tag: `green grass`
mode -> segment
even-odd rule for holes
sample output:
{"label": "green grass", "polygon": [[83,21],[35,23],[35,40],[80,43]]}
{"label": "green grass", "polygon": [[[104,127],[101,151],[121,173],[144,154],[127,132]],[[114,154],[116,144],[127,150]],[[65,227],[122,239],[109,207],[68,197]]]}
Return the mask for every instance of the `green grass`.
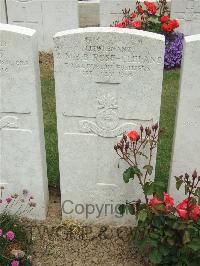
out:
{"label": "green grass", "polygon": [[59,168],[58,155],[57,140],[56,117],[56,113],[55,108],[56,110],[55,95],[55,85],[53,75],[53,71],[48,70],[44,68],[41,68],[41,84],[42,88],[43,108],[44,119],[45,133],[46,152],[47,162],[47,175],[48,173],[49,184],[54,186],[58,184],[59,182]]}
{"label": "green grass", "polygon": [[156,179],[162,180],[167,184],[169,176],[171,156],[173,138],[175,122],[176,109],[178,92],[179,82],[180,70],[173,70],[169,71],[164,71],[164,79],[162,97],[161,111],[160,122],[160,127],[164,129],[164,133],[160,141],[158,148],[157,160],[156,169]]}
{"label": "green grass", "polygon": [[[169,174],[171,155],[172,144],[175,120],[176,106],[178,91],[179,74],[179,70],[175,70],[171,71],[164,71],[164,78],[162,100],[161,113],[160,126],[166,130],[163,136],[159,145],[158,152],[156,172],[156,178],[163,180],[167,182]],[[48,173],[49,185],[55,185],[59,184],[59,169],[58,160],[57,137],[56,123],[55,104],[55,98],[54,83],[53,72],[47,68],[41,67],[41,72],[42,94],[43,99],[44,119],[45,129],[46,149],[47,157]]]}

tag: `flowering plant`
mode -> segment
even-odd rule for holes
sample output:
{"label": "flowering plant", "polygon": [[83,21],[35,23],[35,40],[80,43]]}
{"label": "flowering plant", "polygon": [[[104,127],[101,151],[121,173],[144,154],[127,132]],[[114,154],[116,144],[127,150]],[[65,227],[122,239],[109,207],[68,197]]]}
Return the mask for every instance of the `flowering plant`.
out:
{"label": "flowering plant", "polygon": [[176,206],[173,198],[165,191],[165,184],[159,181],[152,181],[153,167],[153,160],[158,142],[163,131],[156,124],[151,127],[143,128],[143,126],[140,127],[140,133],[134,130],[123,136],[121,140],[113,147],[122,161],[123,160],[128,164],[128,168],[123,172],[123,178],[125,183],[131,183],[131,180],[138,179],[140,185],[144,195],[143,199],[139,199],[120,205],[119,210],[122,215],[127,211],[131,214],[136,216],[137,224],[133,231],[133,238],[135,245],[146,253],[150,261],[157,265],[199,265],[200,259],[200,208],[199,204],[200,190],[199,184],[200,178],[195,170],[191,177],[187,174],[176,177],[176,187],[178,191],[181,186],[185,185],[186,198]]}
{"label": "flowering plant", "polygon": [[28,255],[29,251],[27,247],[29,246],[27,234],[20,217],[31,212],[36,205],[33,200],[33,196],[29,195],[28,191],[26,190],[23,191],[22,195],[14,194],[9,196],[5,198],[3,196],[4,188],[2,185],[0,188],[0,211],[1,209],[0,216],[0,265],[23,266],[27,266],[31,265],[31,257]]}
{"label": "flowering plant", "polygon": [[177,67],[180,67],[182,58],[183,43],[184,35],[174,30],[179,27],[179,22],[175,19],[170,20],[170,11],[167,4],[167,0],[159,0],[157,4],[150,2],[144,0],[144,5],[138,1],[136,3],[136,9],[133,11],[125,8],[123,11],[123,16],[122,21],[115,21],[114,24],[115,27],[124,28],[131,28],[164,34],[166,39],[165,46],[166,46],[165,53],[165,68],[169,69]]}
{"label": "flowering plant", "polygon": [[175,29],[179,27],[179,22],[175,19],[171,20],[170,17],[170,12],[166,0],[159,0],[158,4],[153,3],[148,1],[144,1],[144,5],[142,5],[138,0],[136,3],[136,10],[132,12],[131,11],[130,9],[124,9],[123,12],[124,17],[123,18],[121,22],[116,22],[113,24],[117,27],[124,28],[130,28],[141,29],[146,31],[150,31],[154,32],[167,34],[172,33]]}

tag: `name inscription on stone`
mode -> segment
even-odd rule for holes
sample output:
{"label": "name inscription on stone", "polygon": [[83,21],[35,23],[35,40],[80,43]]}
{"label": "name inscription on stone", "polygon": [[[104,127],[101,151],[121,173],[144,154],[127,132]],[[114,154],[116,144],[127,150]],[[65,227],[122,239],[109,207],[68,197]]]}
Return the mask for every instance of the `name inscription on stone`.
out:
{"label": "name inscription on stone", "polygon": [[[60,60],[64,66],[63,72],[66,70],[72,72],[77,71],[81,72],[82,75],[90,77],[103,77],[103,79],[108,79],[113,77],[122,78],[131,78],[139,73],[143,73],[150,72],[154,66],[158,65],[162,65],[163,62],[161,57],[154,55],[150,54],[148,46],[145,53],[144,48],[143,40],[139,38],[134,38],[130,36],[126,40],[119,41],[119,35],[117,39],[113,38],[108,38],[108,35],[104,34],[104,37],[100,36],[92,37],[87,36],[70,42],[66,39],[62,48],[63,51],[59,54],[58,52],[58,60]],[[141,50],[137,47],[142,47]]]}
{"label": "name inscription on stone", "polygon": [[[8,42],[2,41],[0,43],[0,73],[6,73],[11,72],[14,68],[16,72],[21,70],[24,71],[24,67],[28,67],[29,65],[29,59],[23,58],[20,57],[22,56],[17,56],[17,55],[13,57],[12,55],[9,55],[9,47],[7,43]],[[26,57],[25,54],[24,57]]]}

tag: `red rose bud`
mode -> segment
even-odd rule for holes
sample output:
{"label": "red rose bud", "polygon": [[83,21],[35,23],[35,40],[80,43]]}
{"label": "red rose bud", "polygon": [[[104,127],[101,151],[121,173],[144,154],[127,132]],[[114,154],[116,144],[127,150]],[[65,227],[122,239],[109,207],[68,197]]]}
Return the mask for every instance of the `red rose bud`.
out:
{"label": "red rose bud", "polygon": [[158,127],[158,123],[157,123],[153,125],[152,128],[153,130],[157,131]]}
{"label": "red rose bud", "polygon": [[123,21],[123,22],[126,28],[129,24],[129,19],[128,18],[124,18]]}
{"label": "red rose bud", "polygon": [[144,130],[143,126],[141,124],[140,129],[140,131],[143,132]]}
{"label": "red rose bud", "polygon": [[185,178],[188,179],[189,177],[189,176],[186,172],[185,174]]}
{"label": "red rose bud", "polygon": [[134,11],[132,14],[132,19],[136,18],[137,15]]}
{"label": "red rose bud", "polygon": [[141,16],[144,12],[142,6],[140,6],[142,5],[138,6],[138,11]]}
{"label": "red rose bud", "polygon": [[196,170],[195,170],[192,175],[193,179],[196,179],[198,175]]}
{"label": "red rose bud", "polygon": [[118,151],[116,150],[118,150],[118,146],[116,145],[114,145],[114,150]]}
{"label": "red rose bud", "polygon": [[125,134],[123,134],[123,138],[126,142],[127,140],[127,135]]}

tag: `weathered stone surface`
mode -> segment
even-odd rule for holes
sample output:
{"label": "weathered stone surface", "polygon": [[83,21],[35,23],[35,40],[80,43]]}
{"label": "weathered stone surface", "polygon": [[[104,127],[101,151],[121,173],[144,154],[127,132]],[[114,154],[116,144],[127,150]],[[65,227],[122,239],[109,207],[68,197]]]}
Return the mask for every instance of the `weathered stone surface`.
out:
{"label": "weathered stone surface", "polygon": [[200,0],[172,0],[171,9],[171,17],[174,18],[178,19],[180,23],[180,27],[179,30],[183,32],[186,35],[199,34],[200,32]]}
{"label": "weathered stone surface", "polygon": [[200,35],[195,35],[193,36],[189,36],[185,38],[185,43],[184,58],[182,66],[182,71],[180,87],[180,92],[178,105],[177,110],[177,117],[175,135],[173,151],[171,172],[171,176],[169,190],[170,194],[174,196],[177,201],[179,201],[184,198],[184,191],[178,192],[176,191],[175,180],[174,176],[178,176],[186,173],[191,174],[196,168],[200,174],[200,155],[198,151],[200,150],[200,89],[199,91],[200,78],[199,74],[200,70]]}
{"label": "weathered stone surface", "polygon": [[0,0],[0,23],[7,23],[6,9],[5,0]]}
{"label": "weathered stone surface", "polygon": [[[121,21],[123,17],[123,13],[122,10],[131,8],[131,11],[134,11],[136,7],[136,0],[100,0],[100,26],[105,27],[107,27],[113,24],[113,22],[117,21]],[[157,3],[157,1],[155,0],[149,0],[149,2],[153,2]],[[168,1],[169,7],[170,7],[171,0]],[[144,0],[139,1],[143,4]]]}
{"label": "weathered stone surface", "polygon": [[5,193],[10,195],[12,193],[20,193],[23,189],[27,189],[34,196],[37,203],[37,207],[31,215],[31,218],[44,219],[47,211],[48,193],[44,137],[41,96],[40,89],[40,81],[36,35],[35,30],[14,26],[4,24],[0,24],[0,183],[6,185]]}
{"label": "weathered stone surface", "polygon": [[39,42],[39,46],[40,50],[47,51],[53,49],[53,36],[56,32],[64,30],[69,29],[77,28],[79,24],[78,13],[78,1],[76,0],[24,0],[7,0],[8,20],[8,24],[14,24],[19,26],[23,26],[35,29],[39,34],[38,38]]}
{"label": "weathered stone surface", "polygon": [[[97,211],[87,220],[109,223],[132,223],[132,216],[121,219],[117,218],[110,214],[111,208],[109,206],[105,217],[105,204],[113,204],[113,208],[120,202],[124,202],[131,199],[141,197],[141,191],[136,181],[132,186],[123,184],[122,173],[124,169],[124,163],[118,159],[113,148],[119,137],[126,131],[139,128],[141,123],[149,125],[159,119],[163,71],[164,37],[156,34],[126,29],[106,28],[88,28],[62,32],[55,35],[55,71],[57,106],[61,184],[62,202],[66,210],[62,217],[67,217],[67,212],[77,204],[97,204],[99,208],[103,207],[104,215],[97,219]],[[80,219],[85,219],[85,212],[79,215],[74,212],[70,215]],[[73,204],[69,202],[63,203],[67,200],[72,200]]]}

